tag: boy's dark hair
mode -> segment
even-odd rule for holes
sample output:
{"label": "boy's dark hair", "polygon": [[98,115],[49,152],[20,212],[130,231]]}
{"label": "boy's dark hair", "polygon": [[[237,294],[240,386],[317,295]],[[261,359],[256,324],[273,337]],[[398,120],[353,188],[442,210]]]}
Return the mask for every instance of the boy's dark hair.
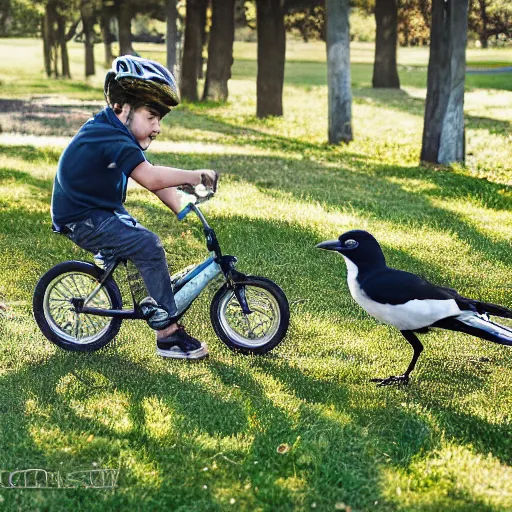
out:
{"label": "boy's dark hair", "polygon": [[118,103],[121,107],[125,104],[129,104],[135,111],[142,107],[147,107],[157,111],[162,119],[171,110],[168,105],[164,104],[164,98],[165,92],[160,90],[159,84],[130,78],[123,78],[116,81],[116,72],[110,71],[106,77],[105,96],[108,104],[117,115],[123,111],[114,105]]}

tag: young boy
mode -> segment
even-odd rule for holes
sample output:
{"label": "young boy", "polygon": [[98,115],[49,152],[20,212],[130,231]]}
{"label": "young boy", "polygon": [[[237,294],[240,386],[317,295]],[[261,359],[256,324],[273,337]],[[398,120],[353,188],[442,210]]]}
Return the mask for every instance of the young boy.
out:
{"label": "young boy", "polygon": [[114,60],[113,69],[106,74],[104,90],[107,105],[105,109],[84,124],[61,155],[54,184],[51,211],[54,228],[64,234],[80,247],[95,254],[100,251],[105,260],[124,258],[132,261],[142,277],[151,299],[144,301],[143,310],[147,313],[149,325],[157,331],[157,353],[164,357],[184,359],[201,359],[208,355],[207,346],[189,335],[174,319],[177,312],[164,251],[159,238],[132,218],[124,207],[128,176],[152,192],[176,214],[180,211],[180,203],[175,187],[186,185],[194,186],[200,183],[216,188],[217,172],[210,170],[190,171],[168,167],[154,166],[147,161],[143,153],[160,132],[160,120],[180,101],[178,87],[171,73],[160,64],[139,57],[123,56]]}

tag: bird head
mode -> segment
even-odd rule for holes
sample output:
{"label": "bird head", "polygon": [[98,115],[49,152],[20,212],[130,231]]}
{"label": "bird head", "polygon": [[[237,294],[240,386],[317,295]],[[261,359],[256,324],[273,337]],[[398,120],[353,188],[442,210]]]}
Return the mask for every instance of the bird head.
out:
{"label": "bird head", "polygon": [[316,245],[317,248],[339,252],[344,257],[354,262],[359,267],[366,264],[374,266],[381,264],[385,264],[385,259],[379,244],[375,238],[369,233],[363,230],[352,230],[343,234],[336,240],[331,240],[322,242]]}

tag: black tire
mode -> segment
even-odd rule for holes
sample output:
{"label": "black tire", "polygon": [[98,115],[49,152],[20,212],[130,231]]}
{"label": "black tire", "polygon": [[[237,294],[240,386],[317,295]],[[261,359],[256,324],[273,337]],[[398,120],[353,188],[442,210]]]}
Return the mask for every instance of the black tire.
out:
{"label": "black tire", "polygon": [[[66,261],[55,266],[41,277],[35,289],[33,299],[33,311],[34,317],[40,329],[46,338],[63,349],[70,351],[91,352],[101,349],[117,335],[123,319],[92,315],[76,314],[71,305],[69,298],[86,298],[97,284],[102,275],[103,271],[94,265],[89,263],[77,261]],[[118,287],[113,279],[109,278],[98,294],[89,304],[95,307],[104,307],[108,309],[122,309],[122,298]],[[80,321],[83,321],[80,333]],[[90,334],[85,335],[87,329]],[[71,327],[74,320],[74,328]]]}
{"label": "black tire", "polygon": [[[261,355],[267,353],[277,346],[285,337],[289,324],[289,305],[286,296],[280,287],[271,280],[256,276],[248,276],[246,280],[238,284],[245,286],[246,296],[249,307],[253,312],[249,315],[244,314],[233,292],[226,284],[215,293],[210,308],[210,316],[213,327],[218,337],[232,350],[246,355],[253,354]],[[258,329],[257,333],[253,329]]]}

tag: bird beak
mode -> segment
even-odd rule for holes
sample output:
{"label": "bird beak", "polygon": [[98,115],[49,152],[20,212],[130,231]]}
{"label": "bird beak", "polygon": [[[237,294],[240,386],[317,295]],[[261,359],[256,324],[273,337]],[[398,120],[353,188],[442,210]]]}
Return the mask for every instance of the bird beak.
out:
{"label": "bird beak", "polygon": [[322,242],[316,245],[316,248],[324,249],[325,250],[340,251],[342,248],[342,246],[338,239],[334,240],[331,240]]}

